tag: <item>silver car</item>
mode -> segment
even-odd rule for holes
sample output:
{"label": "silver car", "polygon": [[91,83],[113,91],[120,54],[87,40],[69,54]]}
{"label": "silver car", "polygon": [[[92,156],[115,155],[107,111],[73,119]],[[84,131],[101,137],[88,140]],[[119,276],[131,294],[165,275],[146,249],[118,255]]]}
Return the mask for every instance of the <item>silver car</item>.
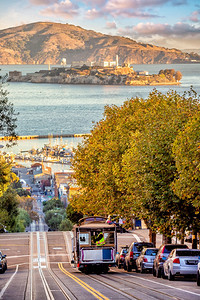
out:
{"label": "silver car", "polygon": [[141,274],[142,273],[147,270],[152,271],[153,267],[153,263],[156,255],[158,251],[158,249],[156,248],[144,248],[141,252],[139,256],[136,260],[136,271],[137,273],[140,269]]}
{"label": "silver car", "polygon": [[167,259],[164,263],[163,265],[164,271],[164,275],[170,280],[174,280],[175,276],[184,275],[196,275],[197,273],[199,258],[200,254],[200,250],[192,249],[174,249],[169,255]]}

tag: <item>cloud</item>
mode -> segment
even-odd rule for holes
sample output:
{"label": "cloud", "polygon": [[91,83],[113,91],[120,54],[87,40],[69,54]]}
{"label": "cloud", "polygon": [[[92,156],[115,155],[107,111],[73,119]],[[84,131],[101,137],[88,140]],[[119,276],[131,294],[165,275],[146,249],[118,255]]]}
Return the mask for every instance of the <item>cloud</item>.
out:
{"label": "cloud", "polygon": [[117,27],[115,21],[111,22],[106,22],[106,29],[116,29]]}
{"label": "cloud", "polygon": [[181,22],[174,24],[176,25],[162,24],[158,24],[147,22],[149,23],[139,23],[135,26],[131,27],[130,26],[120,30],[119,32],[123,33],[127,33],[131,35],[135,37],[133,38],[142,36],[146,37],[161,36],[167,37],[165,36],[172,36],[176,37],[180,36],[184,37],[192,34],[193,35],[199,35],[200,33],[200,27],[196,27],[186,23],[181,23]]}
{"label": "cloud", "polygon": [[200,10],[195,10],[197,11],[194,11],[191,15],[189,19],[191,20],[189,21],[196,22],[200,22],[199,15],[200,17]]}
{"label": "cloud", "polygon": [[59,1],[57,0],[29,0],[31,4],[36,5],[41,5],[39,6],[52,4]]}
{"label": "cloud", "polygon": [[168,46],[179,48],[181,44],[183,48],[189,48],[188,45],[190,45],[191,49],[194,44],[196,48],[198,43],[200,48],[200,27],[199,27],[185,23],[179,22],[174,25],[166,24],[156,24],[150,22],[146,23],[139,23],[135,26],[131,26],[118,30],[118,34],[124,36],[129,37],[140,42],[149,43],[161,46],[170,47]]}
{"label": "cloud", "polygon": [[59,3],[55,3],[55,0],[53,5],[49,6],[41,11],[40,13],[43,15],[48,16],[54,16],[58,17],[58,16],[66,18],[71,18],[77,15],[78,15],[78,6],[74,4],[69,0],[64,0]]}
{"label": "cloud", "polygon": [[92,9],[87,11],[85,17],[88,19],[94,19],[99,18],[103,16],[103,13],[101,11],[97,10],[94,8]]}

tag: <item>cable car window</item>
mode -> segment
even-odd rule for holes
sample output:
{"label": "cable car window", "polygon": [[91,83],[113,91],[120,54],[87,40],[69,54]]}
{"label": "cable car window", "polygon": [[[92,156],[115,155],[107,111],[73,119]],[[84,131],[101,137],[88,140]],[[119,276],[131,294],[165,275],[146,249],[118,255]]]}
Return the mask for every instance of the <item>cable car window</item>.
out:
{"label": "cable car window", "polygon": [[89,245],[90,243],[90,237],[89,233],[79,233],[79,244],[82,245]]}
{"label": "cable car window", "polygon": [[114,232],[104,232],[105,245],[108,244],[114,244]]}

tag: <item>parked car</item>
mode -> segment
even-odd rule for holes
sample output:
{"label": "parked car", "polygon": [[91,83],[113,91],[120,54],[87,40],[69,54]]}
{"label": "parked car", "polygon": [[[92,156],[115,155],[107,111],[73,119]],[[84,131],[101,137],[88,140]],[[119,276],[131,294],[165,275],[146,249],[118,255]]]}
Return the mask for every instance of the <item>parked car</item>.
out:
{"label": "parked car", "polygon": [[152,272],[153,267],[153,263],[156,255],[158,251],[158,249],[156,248],[144,248],[141,252],[139,256],[136,260],[136,272],[140,270],[141,273],[143,273],[147,270],[151,271]]}
{"label": "parked car", "polygon": [[125,257],[128,251],[128,246],[125,246],[124,248],[123,246],[120,252],[117,252],[116,257],[116,264],[119,269],[124,265]]}
{"label": "parked car", "polygon": [[0,253],[0,273],[4,273],[7,269],[7,262],[6,255],[3,255],[1,251]]}
{"label": "parked car", "polygon": [[200,250],[192,249],[174,249],[169,255],[167,259],[164,263],[163,265],[164,275],[170,280],[174,280],[175,276],[186,275],[195,275],[197,274],[199,258],[200,254]]}
{"label": "parked car", "polygon": [[199,260],[197,268],[197,286],[200,286],[200,258],[199,256]]}
{"label": "parked car", "polygon": [[154,246],[153,243],[143,242],[134,242],[129,246],[128,253],[126,255],[124,265],[124,269],[128,271],[129,273],[132,269],[136,269],[136,260],[139,256],[144,247],[149,248],[153,247]]}
{"label": "parked car", "polygon": [[166,260],[173,249],[188,249],[188,247],[187,245],[177,244],[164,244],[162,245],[161,245],[155,258],[153,265],[153,276],[158,277],[164,276],[163,268],[163,264]]}

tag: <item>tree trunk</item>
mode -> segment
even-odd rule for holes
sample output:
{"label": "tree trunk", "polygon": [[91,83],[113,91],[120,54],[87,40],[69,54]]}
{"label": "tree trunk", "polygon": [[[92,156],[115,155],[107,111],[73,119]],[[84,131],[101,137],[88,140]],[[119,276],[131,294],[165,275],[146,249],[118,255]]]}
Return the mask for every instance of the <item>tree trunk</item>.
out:
{"label": "tree trunk", "polygon": [[149,229],[149,242],[153,243],[154,247],[156,247],[156,233],[151,230],[153,229]]}
{"label": "tree trunk", "polygon": [[197,249],[197,231],[195,230],[193,230],[192,235],[192,249]]}
{"label": "tree trunk", "polygon": [[171,244],[172,240],[172,238],[164,234],[163,235],[163,243],[166,244]]}
{"label": "tree trunk", "polygon": [[181,244],[184,244],[185,238],[185,230],[181,230]]}

